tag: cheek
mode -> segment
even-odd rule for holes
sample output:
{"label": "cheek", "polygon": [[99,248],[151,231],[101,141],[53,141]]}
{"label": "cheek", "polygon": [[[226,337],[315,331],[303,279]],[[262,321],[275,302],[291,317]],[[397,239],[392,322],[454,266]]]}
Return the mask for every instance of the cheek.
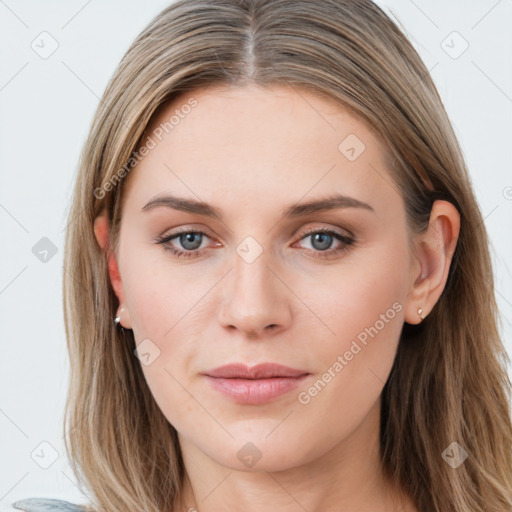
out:
{"label": "cheek", "polygon": [[313,386],[303,389],[301,404],[315,403],[320,413],[332,407],[364,413],[377,399],[387,379],[394,360],[404,319],[404,304],[407,293],[408,266],[408,256],[405,249],[395,249],[407,247],[403,241],[390,240],[388,246],[380,245],[378,250],[365,252],[365,256],[349,261],[330,277],[330,285],[324,288],[325,293],[308,298],[312,301],[316,300],[312,309],[320,312],[320,316],[331,332],[322,336],[320,342],[315,344],[313,357],[316,361],[320,377]]}
{"label": "cheek", "polygon": [[[395,347],[403,322],[403,312],[409,278],[408,271],[409,260],[405,240],[390,239],[378,245],[356,251],[331,272],[314,293],[310,293],[305,300],[330,330],[322,329],[322,337],[327,340],[331,349],[342,350],[349,350],[352,341],[357,339],[363,343],[373,335],[380,340],[382,345],[389,344]],[[311,281],[308,289],[313,289]]]}
{"label": "cheek", "polygon": [[122,262],[121,272],[126,299],[136,340],[150,338],[164,342],[169,338],[186,323],[185,317],[193,305],[204,292],[205,285],[204,280],[188,278],[190,271],[180,269],[179,265],[167,258],[163,248],[147,248],[140,244],[132,243]]}
{"label": "cheek", "polygon": [[170,422],[177,427],[180,426],[180,419],[194,417],[194,421],[200,424],[202,419],[197,409],[197,405],[187,391],[197,355],[197,340],[201,338],[201,333],[197,331],[197,316],[203,307],[198,301],[211,286],[206,278],[202,280],[188,278],[186,272],[181,272],[178,266],[172,265],[163,257],[154,258],[146,251],[138,249],[133,245],[134,249],[127,252],[122,261],[121,274],[133,332],[142,370],[153,397]]}

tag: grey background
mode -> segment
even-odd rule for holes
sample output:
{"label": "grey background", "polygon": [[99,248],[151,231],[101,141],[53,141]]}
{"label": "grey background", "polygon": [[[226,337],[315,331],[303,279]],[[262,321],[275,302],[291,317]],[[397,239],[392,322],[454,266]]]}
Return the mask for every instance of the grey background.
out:
{"label": "grey background", "polygon": [[[0,275],[1,347],[0,396],[0,510],[8,510],[11,502],[25,497],[42,496],[78,501],[82,499],[64,454],[61,425],[68,375],[61,295],[64,231],[78,157],[96,106],[107,82],[130,43],[167,1],[86,0],[56,1],[0,0],[0,149],[0,223],[2,235]],[[507,350],[512,355],[512,276],[511,272],[512,194],[512,0],[434,1],[388,0],[377,3],[397,17],[433,75],[463,149],[491,239],[495,264],[497,296]],[[53,246],[44,263],[36,256],[42,237],[47,237]],[[52,45],[59,45],[51,55]]]}

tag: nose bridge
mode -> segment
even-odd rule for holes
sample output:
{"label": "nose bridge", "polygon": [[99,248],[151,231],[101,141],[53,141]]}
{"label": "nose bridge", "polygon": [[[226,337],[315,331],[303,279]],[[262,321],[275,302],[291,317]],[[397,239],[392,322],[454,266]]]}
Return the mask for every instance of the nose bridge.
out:
{"label": "nose bridge", "polygon": [[266,250],[249,237],[239,244],[234,255],[234,267],[226,284],[220,314],[220,321],[224,327],[235,327],[242,331],[252,334],[260,334],[266,328],[276,329],[285,325],[290,320],[290,311],[285,288],[270,269],[272,265],[269,259],[270,252]]}
{"label": "nose bridge", "polygon": [[248,261],[238,254],[235,259],[234,270],[232,277],[232,288],[237,297],[242,297],[253,298],[248,303],[256,304],[258,300],[265,299],[270,299],[273,295],[270,290],[274,288],[275,283],[272,282],[275,278],[269,269],[270,263],[267,253],[262,253],[253,261]]}

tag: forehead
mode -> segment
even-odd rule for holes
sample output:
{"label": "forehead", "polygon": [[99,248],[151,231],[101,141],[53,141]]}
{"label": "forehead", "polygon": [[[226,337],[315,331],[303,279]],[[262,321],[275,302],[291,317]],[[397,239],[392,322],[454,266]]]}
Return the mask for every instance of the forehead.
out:
{"label": "forehead", "polygon": [[361,200],[366,200],[374,190],[384,186],[389,194],[392,180],[387,170],[388,154],[379,137],[366,122],[351,113],[335,100],[301,89],[284,86],[263,87],[255,85],[242,86],[215,86],[183,93],[161,108],[146,129],[145,145],[151,148],[130,173],[125,193],[143,200],[162,191],[174,191],[190,197],[195,195],[206,201],[214,201],[219,197],[227,198],[235,194],[242,199],[262,196],[284,200],[283,194],[293,201],[310,194],[338,191],[345,194],[358,194]]}
{"label": "forehead", "polygon": [[191,144],[196,144],[195,139],[188,137],[193,133],[195,137],[221,139],[227,144],[258,137],[259,142],[266,142],[271,146],[275,146],[275,141],[282,143],[284,138],[291,144],[307,140],[311,142],[319,141],[326,151],[331,146],[337,149],[338,144],[350,130],[362,140],[372,145],[379,144],[379,138],[369,123],[349,111],[344,105],[330,97],[301,88],[279,85],[265,87],[254,84],[242,86],[219,85],[196,89],[192,92],[181,93],[171,101],[161,107],[146,129],[148,135],[159,129],[164,138],[172,131],[175,137],[181,135]]}

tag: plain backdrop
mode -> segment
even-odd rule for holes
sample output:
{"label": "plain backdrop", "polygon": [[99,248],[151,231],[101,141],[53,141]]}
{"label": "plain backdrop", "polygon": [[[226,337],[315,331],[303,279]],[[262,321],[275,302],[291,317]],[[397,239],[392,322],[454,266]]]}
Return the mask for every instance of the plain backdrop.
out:
{"label": "plain backdrop", "polygon": [[[0,224],[2,232],[0,279],[1,342],[0,401],[0,510],[9,510],[8,505],[18,499],[35,496],[59,498],[79,502],[85,499],[78,489],[64,451],[62,421],[68,378],[68,366],[62,312],[62,284],[64,231],[78,158],[94,112],[107,82],[131,42],[148,22],[170,2],[155,0],[76,0],[58,1],[0,0],[0,173]],[[512,355],[512,276],[510,266],[512,250],[512,8],[511,0],[434,1],[420,0],[381,0],[377,3],[397,18],[433,76],[461,144],[492,243],[496,277],[496,292],[501,314],[502,330],[508,352]],[[39,243],[51,248],[46,262],[37,257]]]}

